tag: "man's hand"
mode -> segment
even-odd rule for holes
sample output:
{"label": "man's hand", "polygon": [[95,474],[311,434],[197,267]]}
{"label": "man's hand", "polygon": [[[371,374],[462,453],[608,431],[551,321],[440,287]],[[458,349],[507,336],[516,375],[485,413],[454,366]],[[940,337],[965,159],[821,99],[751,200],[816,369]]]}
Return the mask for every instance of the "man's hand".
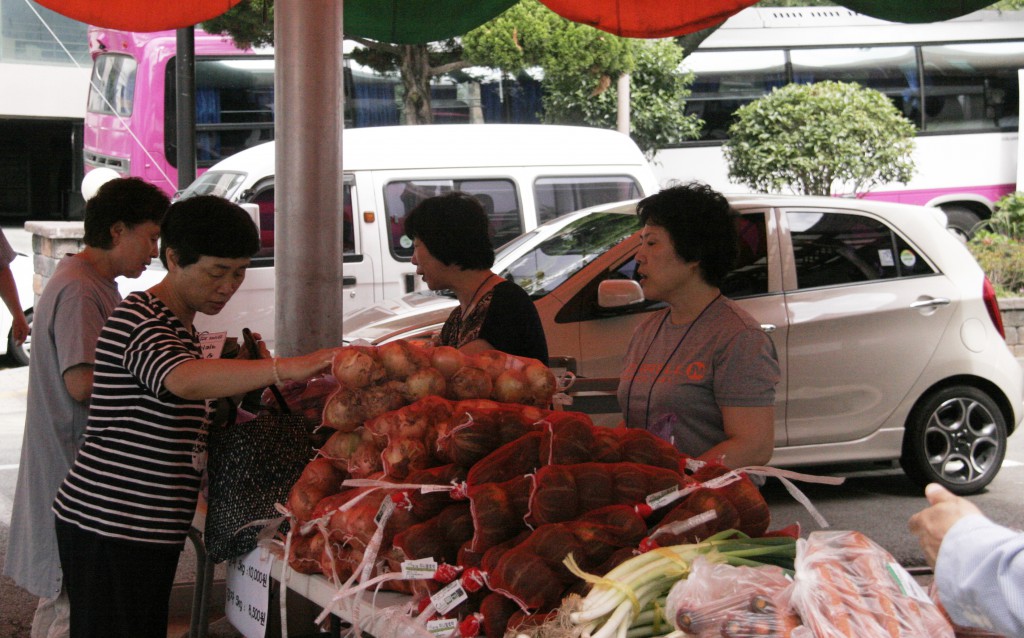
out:
{"label": "man's hand", "polygon": [[967,516],[981,513],[980,509],[966,499],[955,495],[938,484],[932,483],[925,487],[925,494],[930,504],[929,507],[914,515],[909,520],[909,530],[917,536],[928,563],[934,568],[938,552],[945,535],[956,522]]}

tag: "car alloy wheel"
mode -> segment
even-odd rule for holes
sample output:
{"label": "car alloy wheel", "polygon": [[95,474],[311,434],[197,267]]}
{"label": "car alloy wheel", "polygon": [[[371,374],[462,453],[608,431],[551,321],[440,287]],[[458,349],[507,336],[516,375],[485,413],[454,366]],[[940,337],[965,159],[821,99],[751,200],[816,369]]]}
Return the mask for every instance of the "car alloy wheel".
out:
{"label": "car alloy wheel", "polygon": [[933,481],[958,494],[970,494],[978,492],[994,479],[1001,466],[1007,448],[1007,431],[1004,416],[996,404],[988,395],[976,388],[968,386],[954,386],[929,395],[917,405],[908,420],[901,464],[910,478],[923,485]]}

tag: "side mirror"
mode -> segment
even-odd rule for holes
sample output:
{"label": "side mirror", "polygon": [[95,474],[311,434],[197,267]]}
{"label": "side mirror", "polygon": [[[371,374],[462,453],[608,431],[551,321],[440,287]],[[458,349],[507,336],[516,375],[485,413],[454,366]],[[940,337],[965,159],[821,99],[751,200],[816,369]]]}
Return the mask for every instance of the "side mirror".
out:
{"label": "side mirror", "polygon": [[252,203],[242,203],[238,205],[247,212],[255,224],[258,230],[260,230],[260,214],[259,205]]}
{"label": "side mirror", "polygon": [[598,306],[602,308],[616,308],[638,304],[645,301],[642,289],[639,283],[630,279],[611,279],[600,282],[598,290]]}

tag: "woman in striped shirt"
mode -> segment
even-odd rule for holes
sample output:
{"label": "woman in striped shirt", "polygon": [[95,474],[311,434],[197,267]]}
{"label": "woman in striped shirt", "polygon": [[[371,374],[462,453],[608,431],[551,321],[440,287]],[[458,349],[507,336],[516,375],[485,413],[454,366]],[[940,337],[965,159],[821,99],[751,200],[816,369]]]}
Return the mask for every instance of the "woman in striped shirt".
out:
{"label": "woman in striped shirt", "polygon": [[203,359],[193,321],[196,313],[218,314],[242,282],[251,258],[259,248],[258,230],[244,210],[216,196],[201,196],[173,203],[162,224],[160,257],[169,274],[150,290],[129,295],[106,322],[97,345],[94,385],[84,443],[54,502],[59,553],[70,602],[72,638],[105,637],[166,638],[169,598],[178,560],[192,521],[206,459],[206,435],[210,412],[208,400],[237,395],[284,380],[305,380],[329,368],[335,349],[325,349],[301,357],[242,360]]}

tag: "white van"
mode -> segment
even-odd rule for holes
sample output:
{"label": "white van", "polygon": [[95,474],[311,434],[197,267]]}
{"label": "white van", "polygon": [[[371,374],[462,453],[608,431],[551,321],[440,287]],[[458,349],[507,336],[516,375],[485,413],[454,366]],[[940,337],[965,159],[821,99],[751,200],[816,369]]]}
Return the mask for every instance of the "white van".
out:
{"label": "white van", "polygon": [[[644,155],[629,137],[615,131],[570,126],[484,124],[380,127],[352,129],[344,131],[344,245],[339,247],[339,258],[344,258],[344,304],[346,315],[381,301],[426,288],[410,262],[413,244],[403,232],[403,222],[408,211],[424,198],[454,190],[472,193],[483,203],[493,221],[495,248],[544,222],[569,212],[599,204],[642,197],[658,190],[657,181]],[[263,248],[250,267],[245,283],[221,314],[215,317],[196,317],[199,330],[239,332],[244,325],[261,334],[272,349],[274,338],[274,146],[272,142],[245,150],[216,164],[182,192],[181,197],[211,193],[258,206]],[[136,290],[151,285],[145,279],[127,282]]]}

